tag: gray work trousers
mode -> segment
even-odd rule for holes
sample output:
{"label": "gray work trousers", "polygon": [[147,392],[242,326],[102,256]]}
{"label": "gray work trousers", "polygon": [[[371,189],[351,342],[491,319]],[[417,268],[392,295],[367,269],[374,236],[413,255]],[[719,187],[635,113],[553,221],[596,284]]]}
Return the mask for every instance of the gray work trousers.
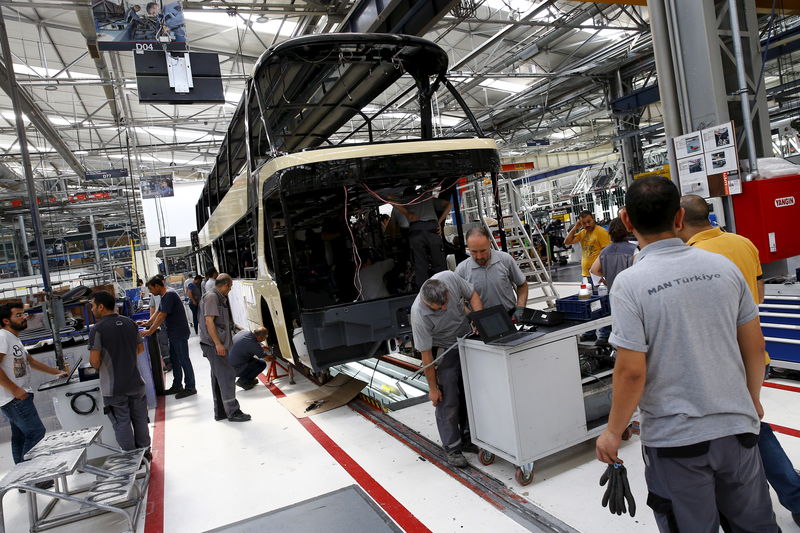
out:
{"label": "gray work trousers", "polygon": [[[461,371],[459,353],[457,348],[453,348],[441,360],[436,370],[437,382],[443,398],[435,408],[435,417],[442,445],[446,451],[460,450],[462,443],[469,441],[469,429],[467,417],[467,410]],[[445,349],[436,347],[432,350],[434,359],[438,352]]]}
{"label": "gray work trousers", "polygon": [[[417,287],[421,286],[431,275],[445,270],[447,266],[441,236],[436,233],[437,221],[413,223],[409,235],[409,243],[412,253],[415,271],[415,280]],[[416,229],[419,224],[420,229]]]}
{"label": "gray work trousers", "polygon": [[645,475],[649,493],[647,504],[653,509],[659,530],[664,533],[718,533],[720,525],[720,515],[724,516],[733,532],[740,533],[749,532],[770,533],[780,531],[775,519],[768,487],[757,447],[746,448],[735,435],[709,441],[706,452],[692,457],[664,457],[664,451],[674,449],[642,447],[646,467]]}
{"label": "gray work trousers", "polygon": [[151,442],[148,425],[149,421],[146,396],[143,392],[139,394],[128,395],[104,396],[105,412],[110,419],[119,447],[126,451],[141,448],[150,448]]}
{"label": "gray work trousers", "polygon": [[207,358],[210,364],[210,372],[214,403],[214,413],[216,418],[229,417],[238,411],[240,407],[235,395],[235,387],[236,373],[226,357],[217,355],[215,347],[200,343],[203,356]]}

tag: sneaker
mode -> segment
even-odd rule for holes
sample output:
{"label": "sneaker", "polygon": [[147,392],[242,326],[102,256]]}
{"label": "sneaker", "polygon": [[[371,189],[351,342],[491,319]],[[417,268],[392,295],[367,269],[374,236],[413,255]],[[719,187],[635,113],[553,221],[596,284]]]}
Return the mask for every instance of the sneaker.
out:
{"label": "sneaker", "polygon": [[579,341],[583,342],[594,341],[597,339],[596,332],[594,331],[590,331],[592,332],[587,332],[583,334],[579,337]]}
{"label": "sneaker", "polygon": [[462,452],[458,450],[447,451],[446,457],[447,463],[451,465],[459,468],[463,468],[469,465]]}
{"label": "sneaker", "polygon": [[216,413],[214,417],[215,421],[227,420],[228,417],[225,415],[216,415]]}
{"label": "sneaker", "polygon": [[478,453],[479,449],[475,444],[470,441],[467,441],[462,443],[461,450],[462,452],[473,453]]}
{"label": "sneaker", "polygon": [[183,391],[185,389],[181,385],[174,383],[171,387],[165,390],[164,393],[166,395],[171,395],[179,393]]}
{"label": "sneaker", "polygon": [[238,409],[235,413],[228,417],[228,420],[232,422],[243,422],[251,420],[251,415],[244,413]]}
{"label": "sneaker", "polygon": [[180,399],[188,397],[197,394],[197,390],[193,388],[186,388],[176,393],[175,396],[176,399]]}

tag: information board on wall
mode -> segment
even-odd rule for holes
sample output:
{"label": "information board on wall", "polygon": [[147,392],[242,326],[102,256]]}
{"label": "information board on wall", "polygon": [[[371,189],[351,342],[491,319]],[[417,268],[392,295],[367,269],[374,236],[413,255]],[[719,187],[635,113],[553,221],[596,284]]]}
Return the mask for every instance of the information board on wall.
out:
{"label": "information board on wall", "polygon": [[677,137],[673,139],[676,157],[681,194],[696,194],[704,198],[724,196],[741,193],[741,178],[733,121]]}

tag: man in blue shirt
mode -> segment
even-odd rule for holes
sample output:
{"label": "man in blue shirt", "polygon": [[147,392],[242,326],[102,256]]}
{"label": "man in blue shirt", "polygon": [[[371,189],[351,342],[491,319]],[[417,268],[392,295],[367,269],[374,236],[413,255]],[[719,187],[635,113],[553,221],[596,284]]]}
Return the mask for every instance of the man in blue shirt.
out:
{"label": "man in blue shirt", "polygon": [[[148,289],[153,295],[161,297],[159,308],[151,326],[143,335],[148,336],[154,334],[162,323],[166,326],[169,343],[170,358],[173,366],[173,385],[164,394],[175,394],[176,400],[196,394],[194,373],[188,350],[188,340],[190,333],[186,312],[181,299],[174,290],[166,288],[162,279],[158,277],[152,277],[146,284]],[[184,373],[185,375],[185,388],[184,385]]]}
{"label": "man in blue shirt", "polygon": [[234,369],[238,378],[236,384],[246,390],[253,388],[258,383],[257,376],[263,372],[267,364],[262,358],[271,356],[268,350],[262,344],[268,337],[267,328],[261,327],[252,331],[244,330],[240,331],[234,335],[228,361]]}

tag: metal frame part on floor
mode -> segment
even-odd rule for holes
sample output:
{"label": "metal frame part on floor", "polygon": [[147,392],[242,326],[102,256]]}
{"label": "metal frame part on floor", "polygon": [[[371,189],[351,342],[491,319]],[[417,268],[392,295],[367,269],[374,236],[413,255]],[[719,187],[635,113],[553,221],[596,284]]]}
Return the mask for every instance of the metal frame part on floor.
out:
{"label": "metal frame part on floor", "polygon": [[447,466],[445,455],[441,447],[390,416],[363,402],[356,401],[347,404],[356,412],[410,448],[422,458],[439,467],[516,522],[532,531],[542,531],[554,533],[578,533],[578,531],[548,513],[521,496],[516,494],[497,479],[471,466],[463,469],[452,469]]}

